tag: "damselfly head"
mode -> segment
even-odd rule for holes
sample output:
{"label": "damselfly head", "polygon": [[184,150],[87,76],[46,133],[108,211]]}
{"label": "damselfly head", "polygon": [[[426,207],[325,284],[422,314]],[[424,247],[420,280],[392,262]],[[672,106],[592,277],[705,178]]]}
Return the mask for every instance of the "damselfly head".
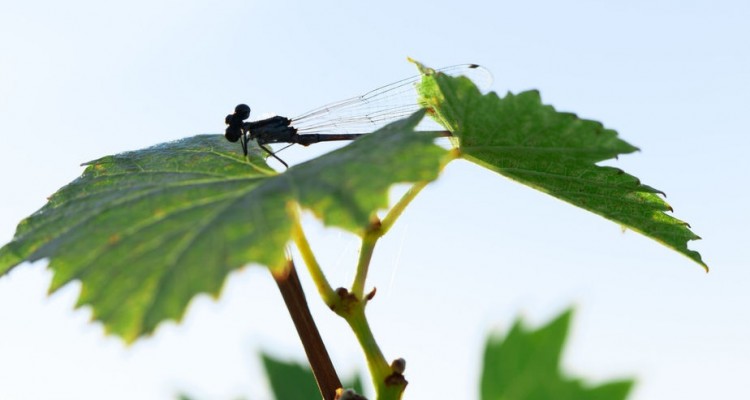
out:
{"label": "damselfly head", "polygon": [[242,128],[244,120],[249,119],[251,108],[245,104],[240,104],[235,107],[235,114],[226,115],[225,122],[228,126],[225,132],[225,138],[231,142],[236,142],[242,135]]}

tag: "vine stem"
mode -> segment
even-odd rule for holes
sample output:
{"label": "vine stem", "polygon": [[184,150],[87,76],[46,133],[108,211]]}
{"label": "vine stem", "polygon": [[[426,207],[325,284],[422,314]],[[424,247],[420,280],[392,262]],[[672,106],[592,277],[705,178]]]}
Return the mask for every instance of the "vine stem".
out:
{"label": "vine stem", "polygon": [[426,181],[420,182],[414,184],[391,209],[382,221],[381,228],[381,236],[386,234],[394,224],[397,218],[402,214],[405,209],[427,185],[429,182]]}
{"label": "vine stem", "polygon": [[338,293],[341,301],[336,307],[332,307],[336,313],[346,320],[364,351],[371,377],[379,400],[396,400],[400,399],[408,383],[402,375],[403,370],[395,370],[389,365],[377,344],[366,317],[365,310],[368,301],[374,296],[375,292],[365,295],[365,284],[375,246],[380,238],[388,232],[405,209],[426,186],[429,182],[419,182],[412,186],[389,211],[383,220],[374,219],[364,233],[355,277],[351,287],[351,293],[341,288]]}
{"label": "vine stem", "polygon": [[365,354],[368,367],[374,386],[378,400],[400,400],[408,382],[404,378],[400,371],[394,371],[388,363],[378,346],[368,322],[365,313],[366,302],[359,301],[353,304],[345,315],[340,314],[346,320],[356,337]]}
{"label": "vine stem", "polygon": [[335,400],[336,392],[342,385],[311,314],[294,265],[293,260],[288,260],[285,268],[280,272],[271,272],[278,286],[302,343],[323,400]]}
{"label": "vine stem", "polygon": [[302,228],[299,211],[296,206],[290,205],[287,207],[293,222],[292,231],[293,239],[303,259],[321,297],[326,305],[330,307],[337,301],[337,295],[330,284],[316,259]]}
{"label": "vine stem", "polygon": [[369,268],[370,263],[375,246],[380,236],[379,230],[380,226],[380,221],[376,219],[371,225],[363,237],[356,273],[351,289],[351,293],[359,300],[364,299],[364,288]]}
{"label": "vine stem", "polygon": [[382,221],[375,219],[366,230],[363,236],[359,259],[356,274],[351,287],[351,292],[361,301],[364,297],[364,289],[370,263],[375,246],[380,237],[386,234],[395,223],[396,219],[401,215],[406,208],[429,182],[418,182],[409,189],[389,211]]}
{"label": "vine stem", "polygon": [[[333,290],[316,259],[302,229],[299,212],[296,206],[289,205],[287,209],[293,221],[292,232],[293,239],[301,254],[322,299],[335,313],[344,318],[352,330],[364,352],[372,380],[379,400],[400,400],[408,382],[402,377],[403,367],[394,368],[388,364],[375,339],[366,317],[365,308],[368,302],[375,294],[374,290],[365,296],[364,291],[366,280],[375,246],[380,238],[391,229],[397,218],[429,182],[420,182],[413,185],[389,211],[382,221],[375,218],[364,232],[356,273],[350,292],[343,288]],[[273,274],[281,291],[304,346],[319,388],[325,400],[331,399],[341,385],[309,311],[292,261],[290,259],[286,269],[288,273],[284,275]]]}

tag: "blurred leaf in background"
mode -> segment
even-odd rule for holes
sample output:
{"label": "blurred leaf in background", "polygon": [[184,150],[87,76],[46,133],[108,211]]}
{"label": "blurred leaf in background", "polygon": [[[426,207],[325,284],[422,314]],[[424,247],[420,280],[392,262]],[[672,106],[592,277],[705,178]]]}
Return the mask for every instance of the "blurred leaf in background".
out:
{"label": "blurred leaf in background", "polygon": [[[314,376],[309,367],[291,362],[286,362],[272,357],[264,353],[262,356],[263,363],[268,377],[276,400],[320,399],[320,394]],[[357,374],[351,379],[342,381],[343,388],[352,389],[359,394],[363,393],[362,386],[362,382]]]}
{"label": "blurred leaf in background", "polygon": [[546,325],[535,330],[525,328],[519,318],[505,337],[501,339],[490,337],[485,348],[480,386],[480,400],[625,400],[634,384],[634,380],[619,380],[597,385],[587,385],[581,379],[566,377],[560,369],[561,355],[568,331],[573,310],[568,310]]}

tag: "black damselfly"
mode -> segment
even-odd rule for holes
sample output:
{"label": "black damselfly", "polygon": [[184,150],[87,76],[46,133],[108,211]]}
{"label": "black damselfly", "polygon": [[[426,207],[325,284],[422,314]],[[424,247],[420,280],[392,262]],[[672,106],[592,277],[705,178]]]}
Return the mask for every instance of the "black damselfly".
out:
{"label": "black damselfly", "polygon": [[[226,127],[225,137],[232,142],[240,141],[244,154],[248,155],[248,142],[254,140],[261,149],[287,167],[287,163],[280,159],[266,144],[279,143],[300,144],[306,146],[314,143],[332,141],[353,140],[383,125],[408,116],[419,109],[415,84],[421,80],[422,76],[418,75],[377,88],[362,95],[326,105],[310,111],[295,118],[276,116],[262,120],[246,122],[250,115],[250,107],[244,104],[237,105],[234,112],[225,118]],[[476,64],[463,64],[436,70],[449,75],[468,75],[480,84],[489,86],[491,76],[487,70]],[[445,130],[446,135],[451,134]]]}

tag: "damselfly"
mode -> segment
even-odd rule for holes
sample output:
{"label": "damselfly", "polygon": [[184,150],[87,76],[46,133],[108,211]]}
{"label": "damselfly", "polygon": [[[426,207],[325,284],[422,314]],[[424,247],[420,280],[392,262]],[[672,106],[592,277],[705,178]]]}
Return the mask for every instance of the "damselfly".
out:
{"label": "damselfly", "polygon": [[[315,143],[327,141],[353,140],[383,125],[408,116],[419,109],[415,84],[421,80],[421,74],[377,88],[362,95],[333,103],[314,109],[295,118],[276,116],[262,120],[246,122],[250,115],[250,107],[244,104],[237,105],[233,114],[227,115],[225,137],[232,142],[240,141],[244,154],[247,155],[249,141],[254,140],[262,150],[286,166],[288,165],[265,145],[272,143],[300,144],[306,146]],[[487,70],[476,64],[463,64],[436,70],[449,75],[467,75],[480,84],[489,86],[492,77]]]}

